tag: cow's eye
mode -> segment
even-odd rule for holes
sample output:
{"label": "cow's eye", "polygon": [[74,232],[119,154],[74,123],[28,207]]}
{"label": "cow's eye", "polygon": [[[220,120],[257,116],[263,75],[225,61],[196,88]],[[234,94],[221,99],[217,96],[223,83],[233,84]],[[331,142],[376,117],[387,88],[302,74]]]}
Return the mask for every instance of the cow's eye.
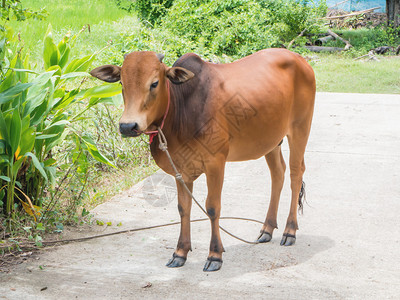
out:
{"label": "cow's eye", "polygon": [[157,87],[159,82],[157,81],[155,82],[153,82],[150,87],[150,89],[153,89]]}

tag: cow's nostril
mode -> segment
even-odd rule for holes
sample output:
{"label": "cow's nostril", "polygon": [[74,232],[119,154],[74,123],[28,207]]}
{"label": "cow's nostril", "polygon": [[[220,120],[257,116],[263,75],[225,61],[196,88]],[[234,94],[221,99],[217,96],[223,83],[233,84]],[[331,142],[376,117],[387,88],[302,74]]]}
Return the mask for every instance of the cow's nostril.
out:
{"label": "cow's nostril", "polygon": [[137,136],[138,134],[138,124],[135,122],[131,123],[120,123],[119,127],[120,131],[121,134],[129,136]]}

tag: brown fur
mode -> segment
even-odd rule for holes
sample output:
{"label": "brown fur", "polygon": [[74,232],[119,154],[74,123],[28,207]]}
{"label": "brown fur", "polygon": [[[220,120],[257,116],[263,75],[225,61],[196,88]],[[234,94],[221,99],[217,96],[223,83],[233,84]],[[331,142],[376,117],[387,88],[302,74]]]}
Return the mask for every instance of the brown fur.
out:
{"label": "brown fur", "polygon": [[[223,248],[219,231],[219,220],[221,208],[221,194],[224,177],[224,169],[226,161],[239,161],[253,159],[265,156],[271,173],[272,187],[270,204],[264,225],[261,230],[272,234],[277,225],[276,218],[286,165],[283,159],[280,145],[283,138],[287,137],[290,149],[290,158],[289,163],[292,194],[290,210],[284,233],[283,245],[292,245],[295,239],[286,236],[294,236],[298,227],[297,220],[297,205],[302,206],[301,198],[303,194],[302,177],[305,170],[304,155],[312,121],[315,93],[315,78],[313,70],[301,56],[283,49],[271,49],[261,51],[230,64],[218,65],[202,61],[196,54],[186,54],[170,68],[161,62],[162,57],[153,52],[134,52],[127,56],[122,67],[120,75],[124,90],[125,111],[120,121],[125,135],[136,136],[146,131],[154,130],[160,125],[166,110],[169,92],[170,98],[170,106],[163,130],[168,141],[168,150],[191,191],[194,181],[202,172],[206,174],[208,190],[206,208],[211,216],[211,240],[209,256],[218,259],[222,258]],[[175,255],[186,257],[190,247],[190,220],[191,198],[178,183],[178,200],[181,219],[181,231]],[[152,154],[157,164],[167,173],[175,175],[166,155],[158,147],[157,138],[151,146]],[[92,70],[92,75],[108,81],[114,76],[115,81],[119,80],[118,67],[111,68],[109,65]],[[154,82],[158,82],[157,88],[149,88]],[[167,87],[167,79],[171,82],[169,91]],[[181,266],[172,262],[172,266]]]}

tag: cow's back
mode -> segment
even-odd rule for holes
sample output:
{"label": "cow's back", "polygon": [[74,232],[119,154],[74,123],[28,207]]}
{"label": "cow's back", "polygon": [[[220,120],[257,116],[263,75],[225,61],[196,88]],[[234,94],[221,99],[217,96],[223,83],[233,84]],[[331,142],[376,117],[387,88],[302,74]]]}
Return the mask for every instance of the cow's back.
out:
{"label": "cow's back", "polygon": [[266,49],[229,64],[211,65],[215,91],[214,98],[214,112],[230,133],[231,139],[228,160],[240,160],[255,159],[271,151],[289,131],[291,124],[308,117],[309,112],[313,110],[315,91],[315,78],[311,66],[299,55],[284,49]]}

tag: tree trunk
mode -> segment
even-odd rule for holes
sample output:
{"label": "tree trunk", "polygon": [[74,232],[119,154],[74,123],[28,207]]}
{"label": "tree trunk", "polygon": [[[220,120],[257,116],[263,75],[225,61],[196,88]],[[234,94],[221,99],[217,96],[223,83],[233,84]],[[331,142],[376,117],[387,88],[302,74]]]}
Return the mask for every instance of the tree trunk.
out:
{"label": "tree trunk", "polygon": [[400,26],[400,0],[386,0],[386,10],[388,21],[388,25],[394,27],[392,28],[396,28]]}

